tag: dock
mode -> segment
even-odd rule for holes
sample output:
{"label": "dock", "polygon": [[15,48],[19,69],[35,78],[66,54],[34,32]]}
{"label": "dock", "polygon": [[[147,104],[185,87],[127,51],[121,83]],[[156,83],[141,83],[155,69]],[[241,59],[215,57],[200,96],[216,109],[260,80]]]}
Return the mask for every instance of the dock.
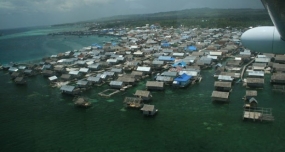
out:
{"label": "dock", "polygon": [[272,110],[273,109],[269,108],[255,107],[257,108],[250,109],[244,108],[243,117],[243,119],[251,119],[255,121],[255,120],[266,121],[274,121],[274,118],[272,114]]}
{"label": "dock", "polygon": [[271,90],[281,92],[285,92],[285,85],[273,85],[273,89]]}
{"label": "dock", "polygon": [[114,89],[107,89],[97,94],[103,97],[110,97],[115,94],[120,92],[120,90]]}
{"label": "dock", "polygon": [[254,59],[252,60],[248,63],[245,65],[244,66],[241,72],[241,76],[240,74],[241,77],[241,80],[243,80],[244,73],[248,65],[252,64],[255,60]]}

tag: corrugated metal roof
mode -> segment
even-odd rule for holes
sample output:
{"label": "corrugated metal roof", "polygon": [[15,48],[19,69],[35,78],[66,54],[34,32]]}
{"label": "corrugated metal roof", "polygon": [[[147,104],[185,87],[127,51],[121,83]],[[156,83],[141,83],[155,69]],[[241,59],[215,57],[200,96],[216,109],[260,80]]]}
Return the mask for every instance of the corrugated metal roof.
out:
{"label": "corrugated metal roof", "polygon": [[171,55],[176,56],[184,56],[184,53],[174,53]]}
{"label": "corrugated metal roof", "polygon": [[223,75],[219,75],[218,78],[218,80],[233,81],[233,78],[230,76]]}
{"label": "corrugated metal roof", "polygon": [[122,71],[122,69],[113,68],[112,67],[111,72],[121,73]]}
{"label": "corrugated metal roof", "polygon": [[65,85],[61,87],[60,90],[65,91],[72,92],[75,88],[75,86]]}
{"label": "corrugated metal roof", "polygon": [[137,71],[149,72],[151,69],[151,67],[144,67],[138,66],[137,69]]}
{"label": "corrugated metal roof", "polygon": [[255,62],[266,63],[270,62],[270,58],[255,58]]}
{"label": "corrugated metal roof", "polygon": [[188,74],[183,73],[183,74],[175,78],[174,81],[179,81],[177,82],[185,81],[189,81],[187,80],[191,79],[192,76],[186,75]]}
{"label": "corrugated metal roof", "polygon": [[69,74],[74,75],[78,75],[79,73],[79,71],[70,71]]}
{"label": "corrugated metal roof", "polygon": [[213,56],[221,56],[222,54],[222,52],[212,51],[210,51],[210,55]]}
{"label": "corrugated metal roof", "polygon": [[174,79],[172,77],[164,76],[157,76],[156,79],[156,81],[172,81]]}
{"label": "corrugated metal roof", "polygon": [[185,74],[193,76],[198,76],[198,72],[196,71],[179,71],[179,75],[181,75],[185,73]]}
{"label": "corrugated metal roof", "polygon": [[96,82],[100,81],[101,78],[99,77],[89,77],[88,76],[87,81],[91,81]]}
{"label": "corrugated metal roof", "polygon": [[18,71],[18,68],[12,67],[10,67],[9,70],[10,72],[14,72]]}
{"label": "corrugated metal roof", "polygon": [[56,76],[52,76],[48,78],[50,81],[56,80],[58,78]]}
{"label": "corrugated metal roof", "polygon": [[99,78],[106,79],[107,77],[107,75],[105,74],[99,74],[95,77],[101,77]]}
{"label": "corrugated metal roof", "polygon": [[79,81],[78,80],[76,84],[79,85],[87,85],[88,83],[88,81],[80,80]]}
{"label": "corrugated metal roof", "polygon": [[215,60],[219,57],[215,56],[207,55],[207,58],[210,58]]}
{"label": "corrugated metal roof", "polygon": [[165,64],[164,63],[164,61],[153,61],[152,64],[159,65]]}
{"label": "corrugated metal roof", "polygon": [[166,76],[175,77],[177,76],[177,72],[169,72],[168,71],[161,73],[162,76]]}
{"label": "corrugated metal roof", "polygon": [[107,62],[118,62],[118,60],[116,59],[108,59]]}
{"label": "corrugated metal roof", "polygon": [[251,71],[247,74],[250,76],[259,76],[264,77],[264,72],[262,71]]}
{"label": "corrugated metal roof", "polygon": [[110,85],[121,86],[123,85],[123,82],[121,81],[112,81],[111,80]]}
{"label": "corrugated metal roof", "polygon": [[159,56],[158,60],[165,61],[174,61],[175,59],[173,57],[169,56]]}
{"label": "corrugated metal roof", "polygon": [[89,65],[88,68],[90,68],[97,69],[99,66],[99,64],[91,64],[93,65]]}
{"label": "corrugated metal roof", "polygon": [[82,72],[87,73],[89,70],[89,68],[80,68],[79,72]]}
{"label": "corrugated metal roof", "polygon": [[103,74],[110,76],[114,76],[115,74],[115,72],[109,71],[105,71]]}

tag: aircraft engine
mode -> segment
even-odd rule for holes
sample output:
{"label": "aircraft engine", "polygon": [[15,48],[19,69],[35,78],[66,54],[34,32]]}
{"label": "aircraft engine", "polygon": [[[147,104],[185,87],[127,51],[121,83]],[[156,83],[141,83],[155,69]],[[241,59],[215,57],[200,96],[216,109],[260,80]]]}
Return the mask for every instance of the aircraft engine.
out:
{"label": "aircraft engine", "polygon": [[241,39],[242,45],[249,49],[253,51],[265,53],[273,53],[277,54],[279,53],[284,54],[285,52],[285,41],[281,39],[281,37],[277,29],[273,26],[262,26],[260,27],[256,27],[248,30],[242,34]]}

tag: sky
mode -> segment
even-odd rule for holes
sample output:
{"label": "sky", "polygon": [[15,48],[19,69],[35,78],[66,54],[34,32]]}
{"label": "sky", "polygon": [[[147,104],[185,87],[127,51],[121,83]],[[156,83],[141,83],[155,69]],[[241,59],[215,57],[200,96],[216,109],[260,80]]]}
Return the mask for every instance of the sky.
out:
{"label": "sky", "polygon": [[5,29],[23,27],[37,26],[58,24],[89,20],[118,15],[135,14],[140,14],[162,12],[195,8],[202,8],[206,7],[211,8],[264,8],[260,0],[0,0],[0,29]]}

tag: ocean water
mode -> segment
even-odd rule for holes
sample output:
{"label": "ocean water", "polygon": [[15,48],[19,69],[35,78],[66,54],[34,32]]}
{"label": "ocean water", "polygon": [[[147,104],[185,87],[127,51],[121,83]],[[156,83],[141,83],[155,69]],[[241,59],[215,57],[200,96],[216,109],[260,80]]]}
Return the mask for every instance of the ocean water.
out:
{"label": "ocean water", "polygon": [[[264,89],[259,89],[257,100],[260,107],[273,108],[274,122],[242,121],[243,103],[242,98],[245,94],[246,88],[240,83],[234,85],[229,104],[217,104],[211,102],[211,94],[214,88],[213,70],[205,70],[201,73],[203,78],[201,82],[183,89],[173,89],[167,86],[165,91],[152,91],[153,98],[151,102],[160,110],[155,117],[144,117],[139,110],[123,108],[123,97],[130,96],[138,89],[144,89],[146,80],[142,81],[136,86],[123,93],[119,93],[109,98],[99,97],[98,93],[108,88],[108,86],[94,87],[90,90],[83,93],[94,105],[88,109],[79,109],[74,107],[71,96],[62,95],[58,88],[51,88],[45,77],[39,76],[28,78],[27,86],[18,86],[12,83],[7,72],[0,71],[0,123],[0,135],[1,151],[7,152],[14,151],[38,151],[95,152],[119,152],[159,151],[163,152],[192,151],[207,152],[211,151],[218,152],[238,152],[242,151],[281,152],[285,150],[284,143],[285,126],[284,111],[285,105],[284,94],[272,91],[272,87],[269,82],[270,74],[266,75]],[[2,63],[13,61],[17,62],[28,60],[39,59],[45,55],[50,55],[58,52],[76,49],[104,41],[109,38],[101,37],[86,37],[82,38],[72,37],[49,37],[45,35],[17,34],[22,35],[11,38],[4,38],[0,40],[1,53],[0,57]],[[32,29],[31,34],[37,29]]]}
{"label": "ocean water", "polygon": [[0,63],[5,64],[5,63],[31,61],[41,59],[42,57],[46,57],[63,52],[79,49],[86,46],[90,46],[95,43],[101,44],[105,41],[106,42],[111,40],[111,37],[85,36],[86,37],[70,36],[47,36],[47,34],[52,32],[69,31],[78,30],[82,28],[78,27],[42,27],[40,28],[30,28],[11,30],[0,30],[4,35],[0,37]]}

